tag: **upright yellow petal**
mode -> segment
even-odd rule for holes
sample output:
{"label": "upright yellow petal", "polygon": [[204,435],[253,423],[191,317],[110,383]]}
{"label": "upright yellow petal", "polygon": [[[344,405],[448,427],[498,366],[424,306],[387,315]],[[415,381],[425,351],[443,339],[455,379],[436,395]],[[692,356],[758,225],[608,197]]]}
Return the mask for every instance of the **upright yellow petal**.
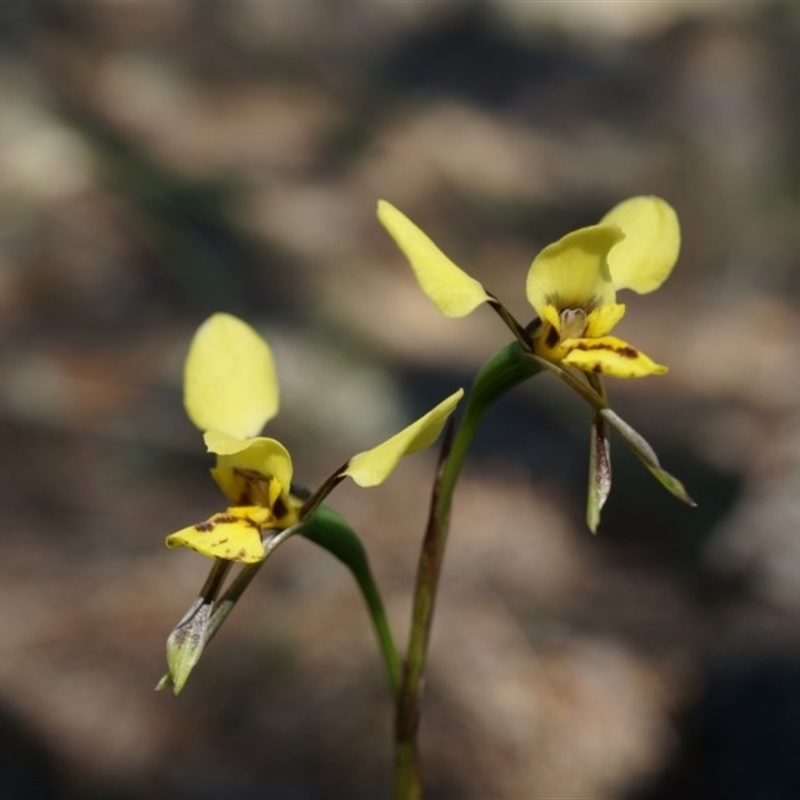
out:
{"label": "upright yellow petal", "polygon": [[464,393],[463,389],[459,389],[422,417],[386,441],[370,450],[358,454],[351,458],[341,475],[351,477],[359,486],[368,487],[380,484],[391,474],[403,457],[427,448],[438,438],[448,418],[453,412]]}
{"label": "upright yellow petal", "polygon": [[401,212],[385,200],[379,200],[377,213],[378,218],[408,260],[424,293],[435,303],[442,313],[449,317],[465,317],[489,298],[482,285],[459,268],[435,245],[433,241]]}
{"label": "upright yellow petal", "polygon": [[680,228],[676,212],[665,200],[654,196],[639,196],[623,201],[604,216],[600,224],[617,224],[625,233],[625,239],[612,249],[608,257],[612,280],[616,289],[629,288],[640,294],[651,292],[660,287],[670,274],[677,260],[680,249]]}
{"label": "upright yellow petal", "polygon": [[267,343],[245,322],[228,314],[218,313],[213,315],[202,324],[193,338],[186,361],[184,375],[184,402],[187,413],[194,424],[203,431],[214,429],[235,438],[249,437],[257,434],[268,420],[275,416],[278,410],[279,394],[272,353]]}
{"label": "upright yellow petal", "polygon": [[665,374],[668,368],[653,361],[645,354],[626,342],[613,336],[605,336],[599,338],[567,340],[564,345],[569,351],[562,361],[563,364],[585,371],[620,378],[642,377],[654,374]]}
{"label": "upright yellow petal", "polygon": [[571,232],[556,242],[545,247],[534,259],[527,276],[526,289],[528,300],[541,318],[547,305],[555,305],[558,309],[573,308],[586,309],[615,302],[615,294],[606,260],[610,249],[624,237],[622,230],[614,225],[595,225]]}

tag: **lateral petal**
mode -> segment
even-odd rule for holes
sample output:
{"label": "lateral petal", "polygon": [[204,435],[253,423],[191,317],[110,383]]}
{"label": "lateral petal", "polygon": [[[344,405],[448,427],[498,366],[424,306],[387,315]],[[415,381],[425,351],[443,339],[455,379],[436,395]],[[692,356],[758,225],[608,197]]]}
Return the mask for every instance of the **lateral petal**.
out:
{"label": "lateral petal", "polygon": [[369,450],[360,453],[351,458],[341,476],[350,476],[359,486],[368,487],[380,484],[392,473],[403,457],[420,451],[431,445],[439,436],[448,418],[453,412],[465,392],[460,389],[423,416],[389,439]]}
{"label": "lateral petal", "polygon": [[603,217],[600,224],[616,224],[625,232],[625,238],[609,252],[608,261],[612,280],[617,290],[628,288],[640,294],[649,293],[660,287],[670,274],[679,256],[681,239],[680,228],[676,212],[665,200],[654,196],[641,196],[628,199],[617,205]]}
{"label": "lateral petal", "polygon": [[385,200],[379,200],[377,212],[378,218],[408,260],[424,293],[433,301],[444,315],[455,318],[465,316],[490,298],[480,283],[471,277],[450,260],[427,235],[396,208]]}

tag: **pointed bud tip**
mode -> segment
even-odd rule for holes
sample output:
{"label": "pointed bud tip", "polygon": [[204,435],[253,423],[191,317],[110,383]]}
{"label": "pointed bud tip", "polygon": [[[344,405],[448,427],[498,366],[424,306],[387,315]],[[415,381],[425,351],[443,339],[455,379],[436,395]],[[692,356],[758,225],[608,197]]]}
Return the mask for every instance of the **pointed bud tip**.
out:
{"label": "pointed bud tip", "polygon": [[[154,688],[154,692],[155,691],[159,692],[168,689],[173,688],[174,686],[170,673],[165,673]],[[174,692],[174,696],[177,696],[177,692]]]}

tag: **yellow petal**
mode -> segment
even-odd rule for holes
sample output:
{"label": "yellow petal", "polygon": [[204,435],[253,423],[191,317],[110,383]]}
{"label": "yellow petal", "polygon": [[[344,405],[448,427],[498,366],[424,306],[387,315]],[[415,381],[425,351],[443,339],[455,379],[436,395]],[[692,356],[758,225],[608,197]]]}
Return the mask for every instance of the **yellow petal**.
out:
{"label": "yellow petal", "polygon": [[619,378],[641,377],[654,374],[663,374],[669,371],[667,367],[653,362],[649,357],[626,342],[613,336],[607,336],[593,339],[571,339],[562,343],[570,351],[563,359],[562,363],[587,372],[592,372]]}
{"label": "yellow petal", "polygon": [[677,260],[680,249],[680,229],[676,211],[662,198],[640,196],[623,201],[604,216],[600,224],[616,224],[625,232],[625,239],[611,250],[608,257],[612,280],[616,289],[629,288],[641,294],[650,292],[660,287],[670,274]]}
{"label": "yellow petal", "polygon": [[195,334],[187,356],[184,375],[184,402],[187,413],[194,424],[203,431],[214,429],[238,438],[253,436],[278,412],[278,388],[272,353],[266,342],[245,322],[229,314],[217,313],[204,322]]}
{"label": "yellow petal", "polygon": [[291,484],[293,469],[291,458],[285,447],[278,441],[264,437],[257,437],[249,441],[245,448],[233,453],[219,454],[212,475],[224,493],[233,503],[243,505],[251,504],[262,505],[272,509],[277,497],[288,495]]}
{"label": "yellow petal", "polygon": [[556,242],[545,247],[534,259],[527,276],[526,290],[529,301],[541,318],[547,305],[554,305],[557,309],[574,308],[589,309],[614,302],[615,294],[606,260],[610,249],[625,236],[616,225],[596,225],[571,232]]}
{"label": "yellow petal", "polygon": [[390,475],[404,456],[412,454],[426,448],[437,439],[448,418],[452,414],[463,395],[463,389],[459,389],[422,417],[386,441],[370,450],[358,454],[351,458],[341,475],[351,477],[359,486],[368,487],[380,484]]}
{"label": "yellow petal", "polygon": [[612,303],[595,309],[587,315],[587,322],[585,338],[595,338],[604,336],[610,332],[622,318],[625,313],[627,307],[623,304]]}
{"label": "yellow petal", "polygon": [[256,563],[266,557],[261,536],[261,527],[271,522],[271,513],[266,509],[259,507],[251,507],[233,507],[214,515],[206,521],[183,529],[166,537],[167,547],[174,548],[182,546],[188,547],[205,556],[244,563]]}
{"label": "yellow petal", "polygon": [[489,298],[482,285],[459,268],[435,245],[433,241],[402,213],[387,201],[379,200],[377,213],[378,218],[408,260],[423,291],[435,303],[442,313],[449,317],[465,317]]}

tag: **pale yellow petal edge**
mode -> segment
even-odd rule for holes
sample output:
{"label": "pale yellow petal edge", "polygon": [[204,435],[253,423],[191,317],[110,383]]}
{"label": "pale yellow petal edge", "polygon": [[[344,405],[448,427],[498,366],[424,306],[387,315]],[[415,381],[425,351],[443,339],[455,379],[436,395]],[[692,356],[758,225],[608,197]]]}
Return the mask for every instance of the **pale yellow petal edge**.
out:
{"label": "pale yellow petal edge", "polygon": [[418,452],[430,446],[439,436],[448,418],[453,412],[464,394],[464,389],[459,389],[423,416],[389,439],[369,450],[360,453],[351,458],[345,470],[340,475],[352,478],[359,486],[368,487],[378,485],[387,479],[404,456]]}

